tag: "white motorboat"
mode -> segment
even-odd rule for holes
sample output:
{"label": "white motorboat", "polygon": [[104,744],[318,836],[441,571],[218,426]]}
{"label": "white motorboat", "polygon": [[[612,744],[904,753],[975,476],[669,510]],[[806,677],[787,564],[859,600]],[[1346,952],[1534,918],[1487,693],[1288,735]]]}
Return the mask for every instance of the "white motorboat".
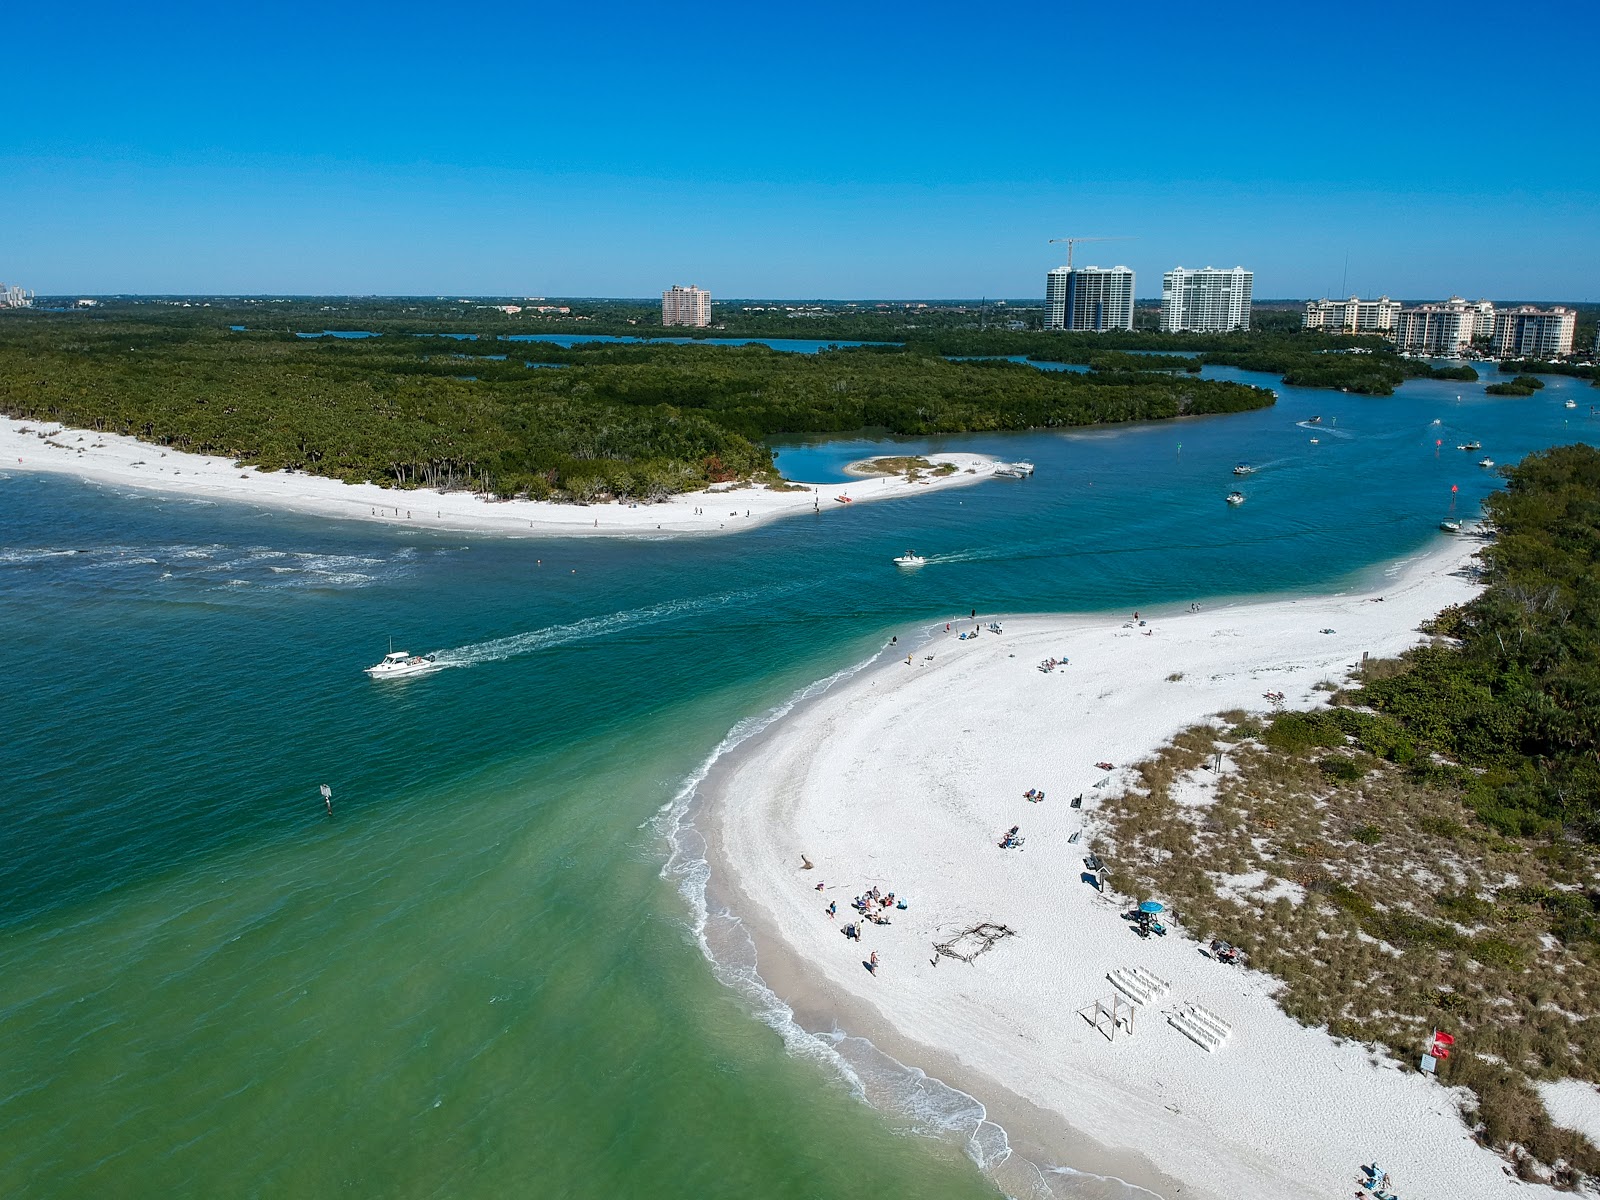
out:
{"label": "white motorboat", "polygon": [[1460,521],[1447,519],[1440,522],[1440,529],[1445,532],[1454,534],[1461,531],[1462,525]]}
{"label": "white motorboat", "polygon": [[1478,461],[1478,465],[1483,468],[1493,468],[1495,464],[1494,460],[1488,456]]}
{"label": "white motorboat", "polygon": [[1255,472],[1256,468],[1250,464],[1241,462],[1233,468],[1233,474],[1237,476],[1246,476]]}
{"label": "white motorboat", "polygon": [[1462,451],[1469,452],[1475,451],[1481,449],[1481,443],[1476,440],[1457,445],[1457,448]]}
{"label": "white motorboat", "polygon": [[1572,399],[1567,399],[1564,404],[1565,409],[1575,409],[1577,405],[1576,401]]}
{"label": "white motorboat", "polygon": [[1032,475],[1035,469],[1033,463],[1022,461],[1011,463],[997,463],[992,472],[997,476],[1011,478],[1023,478]]}
{"label": "white motorboat", "polygon": [[415,675],[436,669],[440,666],[433,654],[413,655],[408,651],[390,651],[379,663],[364,669],[364,673],[375,679],[397,678]]}
{"label": "white motorboat", "polygon": [[1232,491],[1226,497],[1226,502],[1231,505],[1238,505],[1244,503],[1246,499],[1244,494],[1237,491]]}
{"label": "white motorboat", "polygon": [[928,559],[924,556],[919,555],[909,552],[893,559],[895,565],[905,568],[912,568],[926,565]]}

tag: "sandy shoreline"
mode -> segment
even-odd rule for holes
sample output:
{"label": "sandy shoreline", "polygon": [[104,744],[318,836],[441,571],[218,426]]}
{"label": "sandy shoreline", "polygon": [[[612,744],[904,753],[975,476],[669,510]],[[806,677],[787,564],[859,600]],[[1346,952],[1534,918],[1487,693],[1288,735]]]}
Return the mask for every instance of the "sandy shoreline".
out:
{"label": "sandy shoreline", "polygon": [[711,490],[678,495],[663,503],[573,505],[531,501],[487,502],[468,492],[441,493],[430,489],[401,490],[370,484],[352,484],[296,472],[267,472],[239,467],[226,457],[191,454],[122,436],[0,417],[0,469],[65,474],[96,483],[256,505],[309,514],[409,528],[522,536],[707,536],[741,532],[786,516],[847,511],[853,503],[894,499],[975,483],[992,476],[995,460],[988,455],[955,453],[926,455],[933,463],[950,463],[958,468],[952,475],[928,475],[913,484],[898,475],[833,484],[806,484],[804,490],[774,491],[762,485],[739,487],[715,484]]}
{"label": "sandy shoreline", "polygon": [[[758,973],[808,1030],[852,1034],[982,1102],[1022,1157],[1122,1180],[1153,1195],[1261,1200],[1353,1194],[1360,1163],[1380,1160],[1404,1200],[1527,1194],[1498,1157],[1473,1143],[1458,1115],[1459,1095],[1358,1046],[1300,1026],[1276,1008],[1274,980],[1205,959],[1180,921],[1169,938],[1138,941],[1118,915],[1127,897],[1098,893],[1078,880],[1095,828],[1103,761],[1128,765],[1207,714],[1234,708],[1267,710],[1266,692],[1283,691],[1291,708],[1316,702],[1316,682],[1340,679],[1364,652],[1389,656],[1421,640],[1417,624],[1476,590],[1466,569],[1477,542],[1442,539],[1419,557],[1387,568],[1378,591],[1246,602],[1151,618],[1143,627],[1106,615],[1003,618],[1003,632],[957,642],[972,620],[938,625],[907,666],[903,655],[922,631],[903,630],[896,649],[807,702],[717,762],[699,789],[691,817],[707,843],[708,909],[726,905],[754,942]],[[1076,1012],[1114,992],[1107,974],[1138,966],[1170,986],[1138,1008],[1134,1034],[1108,1041]],[[932,946],[978,921],[1001,922],[1018,932],[969,964],[933,955]],[[874,885],[909,901],[888,926],[867,925],[860,943],[842,937],[852,898]],[[1166,1019],[1187,1003],[1201,1003],[1232,1027],[1223,1046],[1209,1054]],[[1083,1178],[1046,1175],[1057,1195],[1130,1196],[1140,1192]],[[1023,851],[1002,851],[995,843],[1012,824],[1027,838]],[[1037,664],[1052,655],[1071,663],[1047,674]],[[1045,804],[1024,801],[1027,787],[1045,788]],[[871,951],[881,956],[876,976],[864,968]]]}

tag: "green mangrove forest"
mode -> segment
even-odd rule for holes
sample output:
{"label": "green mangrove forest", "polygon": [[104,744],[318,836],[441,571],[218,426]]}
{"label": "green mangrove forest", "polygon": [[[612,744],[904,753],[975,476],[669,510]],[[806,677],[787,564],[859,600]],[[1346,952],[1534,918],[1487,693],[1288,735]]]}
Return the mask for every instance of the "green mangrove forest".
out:
{"label": "green mangrove forest", "polygon": [[494,495],[585,501],[603,496],[652,499],[734,478],[776,478],[766,436],[875,428],[910,435],[1065,427],[1244,411],[1272,404],[1271,391],[1144,367],[1130,356],[1114,356],[1088,372],[1045,371],[1001,359],[954,361],[915,348],[865,347],[805,355],[749,346],[589,343],[570,348],[427,328],[360,338],[299,335],[323,326],[297,318],[298,329],[233,328],[227,315],[145,307],[131,312],[10,314],[0,322],[0,410],[11,416],[125,434],[186,451],[223,456],[267,470],[293,469],[350,481],[471,489]]}

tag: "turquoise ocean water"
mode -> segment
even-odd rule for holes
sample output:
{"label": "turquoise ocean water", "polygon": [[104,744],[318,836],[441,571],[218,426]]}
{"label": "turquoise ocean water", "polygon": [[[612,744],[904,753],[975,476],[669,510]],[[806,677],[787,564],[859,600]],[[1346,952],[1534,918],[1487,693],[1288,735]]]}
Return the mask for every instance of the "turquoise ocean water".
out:
{"label": "turquoise ocean water", "polygon": [[[627,542],[529,541],[416,534],[1,472],[0,590],[8,665],[0,771],[6,784],[0,906],[0,1194],[30,1196],[978,1197],[990,1187],[956,1139],[926,1138],[928,1114],[886,1116],[864,1105],[812,1045],[707,964],[660,819],[732,728],[867,655],[914,622],[955,613],[1145,608],[1214,596],[1333,586],[1429,543],[1446,514],[1471,515],[1495,479],[1475,463],[1600,434],[1599,391],[1559,378],[1531,400],[1489,400],[1478,385],[1419,382],[1384,400],[1285,388],[1261,377],[1210,367],[1207,374],[1278,386],[1280,404],[1261,413],[1090,432],[785,445],[779,461],[792,478],[828,479],[866,452],[969,448],[1036,462],[1037,476],[784,521],[726,539]],[[379,686],[360,675],[394,637],[396,647],[439,651],[449,670]],[[921,572],[897,572],[888,559],[908,548],[932,558]],[[1250,499],[1237,509],[1222,502],[1237,483]],[[1260,469],[1241,482],[1229,470],[1243,459]],[[331,820],[316,789],[334,788]]]}

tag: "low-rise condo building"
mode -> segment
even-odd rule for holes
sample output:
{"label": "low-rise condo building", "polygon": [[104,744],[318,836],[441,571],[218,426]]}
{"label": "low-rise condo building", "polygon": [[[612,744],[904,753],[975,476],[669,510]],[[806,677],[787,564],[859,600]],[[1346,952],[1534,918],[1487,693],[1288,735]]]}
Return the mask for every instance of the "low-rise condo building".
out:
{"label": "low-rise condo building", "polygon": [[711,323],[711,297],[709,292],[693,286],[675,285],[662,293],[662,325],[670,326],[708,327]]}
{"label": "low-rise condo building", "polygon": [[1495,317],[1492,347],[1495,354],[1503,358],[1552,359],[1572,354],[1576,328],[1576,312],[1559,306],[1546,310],[1527,305],[1500,311]]}
{"label": "low-rise condo building", "polygon": [[1163,275],[1161,330],[1168,332],[1224,332],[1249,328],[1254,273],[1239,266],[1226,271],[1209,267],[1199,270],[1189,270],[1180,266]]}
{"label": "low-rise condo building", "polygon": [[1135,272],[1123,265],[1107,269],[1091,266],[1082,268],[1057,267],[1047,274],[1045,329],[1049,330],[1102,332],[1110,330],[1132,330],[1133,324]]}
{"label": "low-rise condo building", "polygon": [[1303,323],[1304,329],[1318,329],[1333,333],[1360,333],[1364,332],[1391,333],[1402,305],[1385,295],[1375,300],[1364,300],[1354,296],[1345,301],[1324,299],[1307,302]]}

